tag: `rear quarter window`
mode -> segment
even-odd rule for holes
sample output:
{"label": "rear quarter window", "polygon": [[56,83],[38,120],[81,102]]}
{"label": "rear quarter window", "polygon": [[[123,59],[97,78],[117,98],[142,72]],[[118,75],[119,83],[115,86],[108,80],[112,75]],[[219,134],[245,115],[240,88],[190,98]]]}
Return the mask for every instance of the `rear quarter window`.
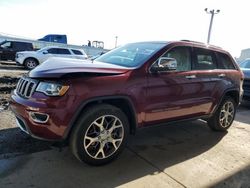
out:
{"label": "rear quarter window", "polygon": [[76,55],[83,55],[83,53],[82,52],[78,50],[73,50],[72,48],[73,53]]}
{"label": "rear quarter window", "polygon": [[236,69],[233,62],[232,63],[232,59],[226,54],[221,53],[217,53],[218,61],[218,68],[221,69]]}

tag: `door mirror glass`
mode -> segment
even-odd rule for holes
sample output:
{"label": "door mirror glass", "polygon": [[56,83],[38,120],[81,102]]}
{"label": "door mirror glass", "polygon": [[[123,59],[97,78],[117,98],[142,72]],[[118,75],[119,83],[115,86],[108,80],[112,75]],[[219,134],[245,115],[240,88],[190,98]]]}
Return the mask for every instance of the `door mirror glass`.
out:
{"label": "door mirror glass", "polygon": [[154,66],[152,66],[151,71],[154,72],[169,71],[173,71],[177,69],[177,63],[176,59],[172,58],[164,57],[160,57]]}
{"label": "door mirror glass", "polygon": [[46,50],[41,53],[45,54],[48,54],[48,51]]}

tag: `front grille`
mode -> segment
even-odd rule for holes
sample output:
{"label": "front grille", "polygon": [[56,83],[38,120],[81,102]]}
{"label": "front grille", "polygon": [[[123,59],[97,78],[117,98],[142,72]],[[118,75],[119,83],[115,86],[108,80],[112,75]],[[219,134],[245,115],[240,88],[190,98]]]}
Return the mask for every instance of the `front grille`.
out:
{"label": "front grille", "polygon": [[37,81],[26,77],[22,77],[22,79],[21,77],[17,84],[16,91],[18,95],[22,97],[27,98],[31,97],[31,96],[34,92],[35,89],[38,82]]}

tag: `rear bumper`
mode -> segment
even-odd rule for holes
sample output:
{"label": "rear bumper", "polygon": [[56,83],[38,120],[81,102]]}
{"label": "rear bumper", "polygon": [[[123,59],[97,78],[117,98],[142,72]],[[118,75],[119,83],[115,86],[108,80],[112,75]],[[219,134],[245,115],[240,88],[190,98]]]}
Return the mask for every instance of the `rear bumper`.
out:
{"label": "rear bumper", "polygon": [[250,100],[250,87],[248,90],[244,89],[243,99],[246,100]]}
{"label": "rear bumper", "polygon": [[245,99],[250,100],[250,79],[244,79],[243,86],[244,93],[243,94],[243,99]]}

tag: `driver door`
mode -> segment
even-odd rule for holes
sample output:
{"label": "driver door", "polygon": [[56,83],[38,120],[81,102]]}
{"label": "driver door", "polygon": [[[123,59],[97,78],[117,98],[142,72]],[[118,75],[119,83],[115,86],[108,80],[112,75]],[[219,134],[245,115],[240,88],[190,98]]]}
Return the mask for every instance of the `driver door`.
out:
{"label": "driver door", "polygon": [[[149,73],[147,79],[148,84],[146,98],[147,96],[146,105],[145,118],[146,124],[156,123],[161,121],[165,119],[169,120],[173,119],[174,120],[196,116],[205,114],[208,108],[207,103],[200,97],[199,93],[203,92],[203,83],[196,79],[196,71],[192,70],[192,47],[185,47],[175,47],[171,49],[160,57],[174,58],[177,62],[177,66],[176,70],[161,71],[156,73]],[[151,66],[158,66],[157,61]]]}

